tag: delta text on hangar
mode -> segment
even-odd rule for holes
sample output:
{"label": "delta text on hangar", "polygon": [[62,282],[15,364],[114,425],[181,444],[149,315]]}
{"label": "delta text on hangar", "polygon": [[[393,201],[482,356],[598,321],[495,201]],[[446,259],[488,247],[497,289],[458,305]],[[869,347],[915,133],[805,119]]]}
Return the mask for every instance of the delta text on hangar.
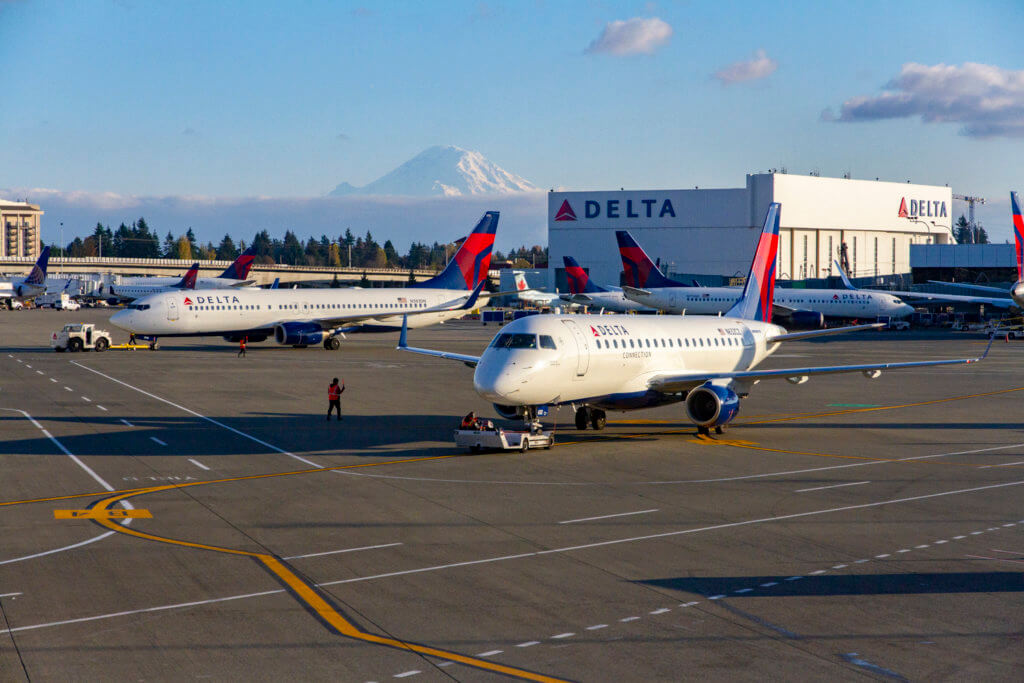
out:
{"label": "delta text on hangar", "polygon": [[682,278],[696,277],[705,285],[727,284],[729,278],[745,277],[769,203],[781,202],[780,240],[777,273],[778,280],[801,280],[838,275],[832,261],[846,264],[854,278],[910,273],[910,244],[952,244],[952,191],[949,187],[774,173],[747,174],[745,187],[719,189],[550,192],[548,199],[549,254],[554,287],[567,292],[562,256],[574,256],[598,284],[621,284],[622,269],[614,231],[627,229],[664,270]]}

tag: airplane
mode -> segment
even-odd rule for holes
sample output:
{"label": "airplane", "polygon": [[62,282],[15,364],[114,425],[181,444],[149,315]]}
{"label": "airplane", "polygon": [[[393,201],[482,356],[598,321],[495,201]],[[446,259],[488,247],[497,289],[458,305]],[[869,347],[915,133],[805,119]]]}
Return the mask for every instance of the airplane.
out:
{"label": "airplane", "polygon": [[29,274],[23,277],[10,278],[5,281],[0,281],[0,300],[23,302],[42,294],[46,291],[46,274],[50,252],[50,246],[44,246],[37,260]]}
{"label": "airplane", "polygon": [[435,324],[459,316],[481,296],[498,296],[506,293],[483,295],[481,291],[486,282],[500,212],[490,211],[483,216],[443,271],[431,279],[404,288],[331,289],[230,289],[159,293],[141,298],[111,317],[111,323],[130,332],[155,340],[160,337],[222,336],[226,341],[237,342],[244,338],[251,342],[260,342],[272,337],[278,344],[299,347],[321,344],[328,350],[338,350],[343,333],[395,331],[401,328],[403,313],[415,316],[415,327]]}
{"label": "airplane", "polygon": [[655,310],[641,305],[626,298],[621,288],[598,285],[590,280],[588,273],[583,269],[573,257],[563,256],[566,274],[568,279],[570,293],[560,295],[563,300],[573,304],[584,305],[594,309],[618,312],[640,311],[651,312]]}
{"label": "airplane", "polygon": [[535,290],[529,287],[523,271],[513,271],[513,275],[517,298],[522,301],[538,306],[545,306],[560,305],[562,300],[559,294],[554,294]]}
{"label": "airplane", "polygon": [[[193,275],[194,284],[191,288],[200,290],[248,287],[253,285],[254,281],[246,279],[255,259],[255,248],[251,247],[236,258],[233,263],[218,276],[210,278],[199,278]],[[119,284],[110,284],[108,290],[110,296],[108,302],[129,301],[148,295],[180,288],[181,279],[169,277],[142,277],[126,279]]]}
{"label": "airplane", "polygon": [[1004,288],[969,284],[935,281],[930,282],[958,288],[996,292],[1004,295],[1000,297],[989,297],[964,295],[938,294],[929,292],[895,291],[889,292],[901,296],[925,300],[930,300],[984,304],[1002,308],[1016,308],[1024,311],[1024,217],[1021,212],[1021,206],[1017,192],[1011,191],[1010,196],[1017,268],[1017,281],[1008,289]]}
{"label": "airplane", "polygon": [[[740,289],[733,287],[700,287],[688,285],[667,278],[627,231],[616,231],[627,284],[623,286],[624,295],[632,301],[667,312],[706,315],[722,314],[729,310],[740,297]],[[807,328],[824,327],[826,318],[858,319],[875,319],[879,317],[902,318],[913,313],[914,308],[890,293],[872,290],[775,288],[773,313],[795,327]]]}
{"label": "airplane", "polygon": [[574,409],[577,429],[605,427],[607,410],[633,410],[684,402],[686,415],[701,434],[721,433],[739,412],[741,401],[760,380],[781,379],[801,385],[812,375],[859,372],[874,379],[884,370],[970,363],[984,358],[956,359],[759,370],[755,368],[787,341],[881,327],[873,324],[792,333],[771,322],[781,204],[770,204],[744,289],[725,316],[546,315],[525,317],[505,325],[479,357],[408,346],[408,329],[402,329],[398,350],[459,361],[474,368],[473,387],[480,396],[492,402],[501,416],[535,422],[540,407],[567,405]]}

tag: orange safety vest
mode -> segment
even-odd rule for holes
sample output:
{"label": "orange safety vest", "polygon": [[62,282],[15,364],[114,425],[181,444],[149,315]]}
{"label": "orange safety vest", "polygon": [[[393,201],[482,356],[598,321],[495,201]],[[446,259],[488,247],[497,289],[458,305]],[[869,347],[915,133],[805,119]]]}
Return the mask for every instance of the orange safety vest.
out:
{"label": "orange safety vest", "polygon": [[340,400],[341,389],[340,385],[329,385],[328,394],[329,400]]}

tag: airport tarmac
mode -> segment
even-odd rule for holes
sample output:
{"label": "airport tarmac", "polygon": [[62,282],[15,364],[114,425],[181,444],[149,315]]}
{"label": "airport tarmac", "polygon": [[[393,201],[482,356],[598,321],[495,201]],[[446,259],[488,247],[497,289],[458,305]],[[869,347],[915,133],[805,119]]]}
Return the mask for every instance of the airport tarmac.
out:
{"label": "airport tarmac", "polygon": [[[698,438],[680,406],[610,416],[607,430],[577,432],[567,409],[554,414],[558,444],[551,451],[468,456],[451,446],[451,431],[468,410],[493,418],[494,410],[472,391],[472,370],[458,363],[396,352],[397,334],[349,335],[338,352],[252,343],[245,359],[232,344],[217,340],[164,340],[159,351],[55,354],[48,335],[68,321],[99,322],[123,342],[126,335],[106,324],[110,311],[0,311],[0,611],[0,680],[76,680],[498,680],[861,679],[1018,680],[1024,661],[1024,440],[1020,420],[1024,389],[1024,342],[997,341],[982,364],[885,373],[874,381],[855,374],[813,378],[802,386],[766,381],[755,387],[733,426],[721,437]],[[779,367],[978,356],[986,346],[979,332],[870,333],[785,345],[764,367]],[[496,328],[460,322],[410,332],[411,345],[478,354]],[[325,422],[327,384],[333,376],[344,377],[343,422]]]}

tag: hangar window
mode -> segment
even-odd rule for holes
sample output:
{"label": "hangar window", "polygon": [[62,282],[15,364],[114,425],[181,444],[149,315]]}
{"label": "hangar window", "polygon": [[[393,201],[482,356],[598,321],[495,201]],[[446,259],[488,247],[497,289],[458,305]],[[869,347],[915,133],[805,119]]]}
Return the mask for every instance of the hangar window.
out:
{"label": "hangar window", "polygon": [[540,344],[541,348],[550,349],[555,349],[557,348],[553,338],[548,335],[540,335]]}
{"label": "hangar window", "polygon": [[537,349],[537,336],[532,334],[500,334],[495,339],[491,346],[496,348],[519,349]]}

